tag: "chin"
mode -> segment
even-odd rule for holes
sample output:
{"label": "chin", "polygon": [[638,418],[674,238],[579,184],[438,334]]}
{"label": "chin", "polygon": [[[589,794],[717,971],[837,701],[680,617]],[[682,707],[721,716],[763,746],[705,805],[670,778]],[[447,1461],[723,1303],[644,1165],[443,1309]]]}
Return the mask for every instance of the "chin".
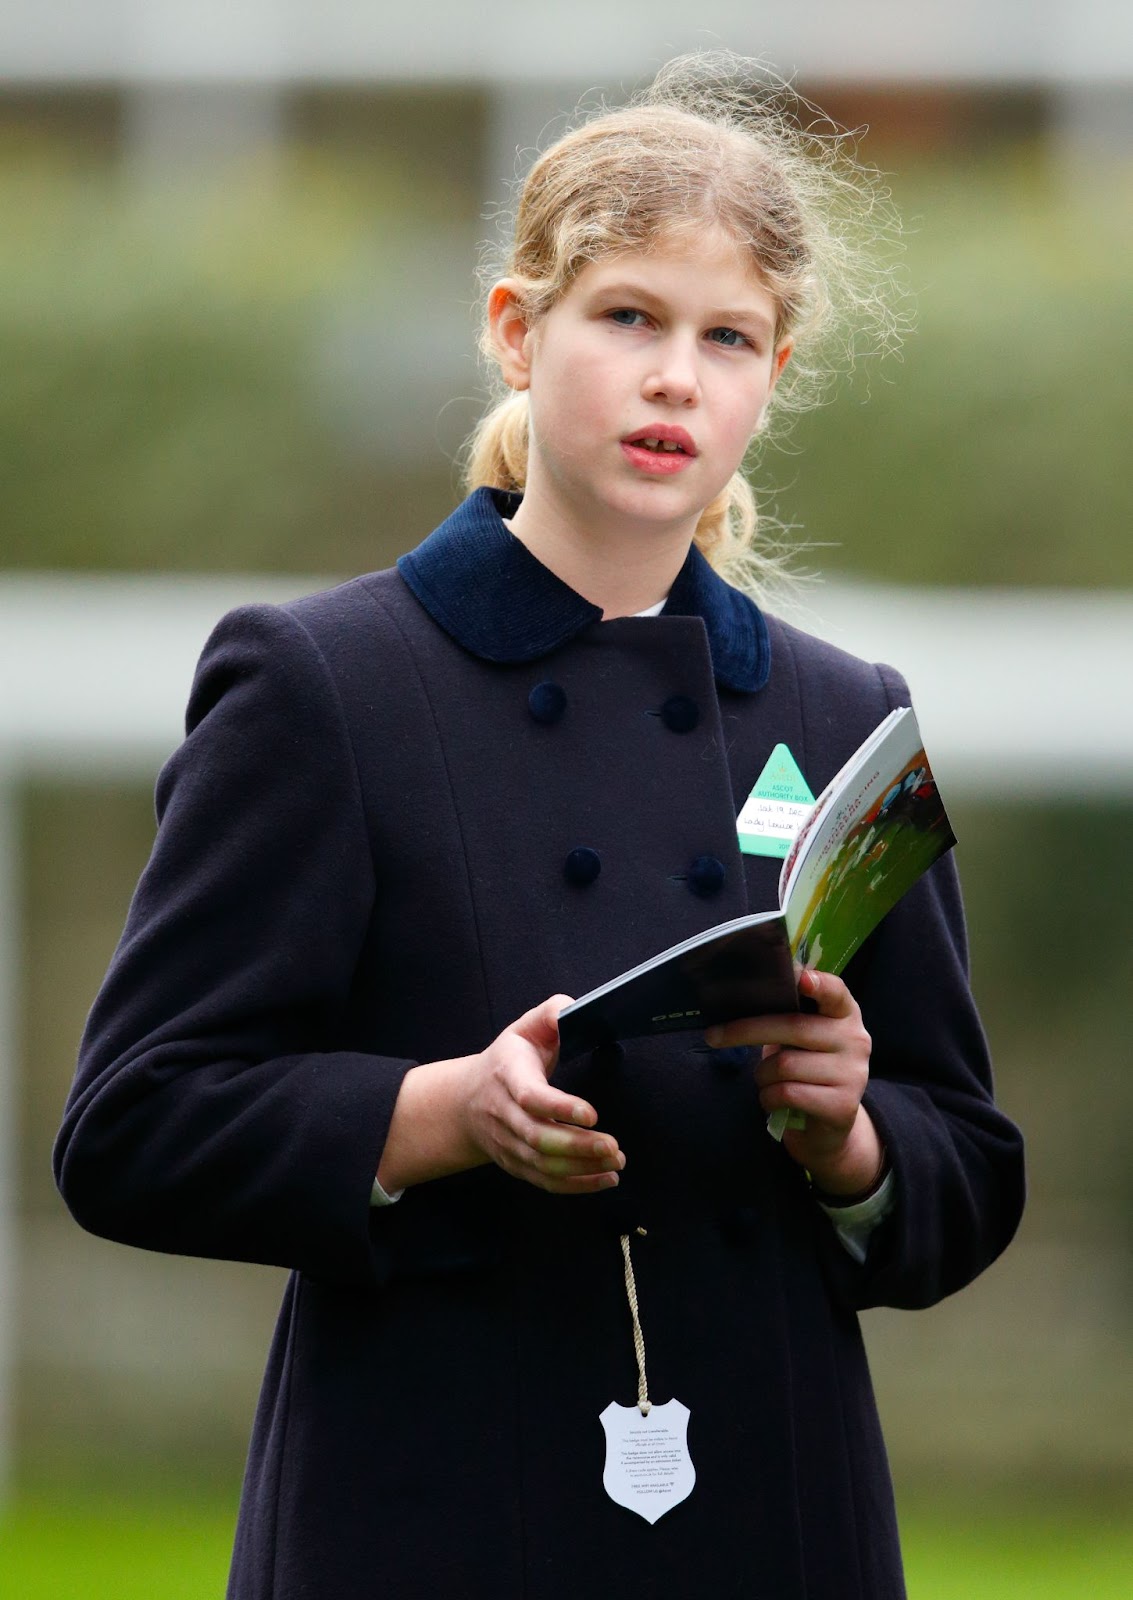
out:
{"label": "chin", "polygon": [[613,513],[621,517],[629,524],[662,532],[681,532],[684,537],[691,537],[699,521],[703,508],[697,505],[665,503],[663,497],[635,497],[630,501],[612,509]]}
{"label": "chin", "polygon": [[698,495],[690,494],[685,485],[662,481],[637,481],[615,486],[608,494],[599,496],[609,514],[624,517],[632,521],[672,523],[692,518],[695,523],[702,511]]}

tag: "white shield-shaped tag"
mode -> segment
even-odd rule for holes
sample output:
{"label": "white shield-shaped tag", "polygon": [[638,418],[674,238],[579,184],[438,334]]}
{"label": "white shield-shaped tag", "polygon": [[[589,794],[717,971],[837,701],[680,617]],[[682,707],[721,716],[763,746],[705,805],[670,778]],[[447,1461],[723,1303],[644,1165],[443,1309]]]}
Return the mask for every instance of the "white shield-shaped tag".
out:
{"label": "white shield-shaped tag", "polygon": [[606,1438],[606,1456],[603,1477],[604,1489],[615,1502],[637,1513],[651,1524],[689,1496],[695,1484],[695,1471],[687,1447],[688,1408],[674,1398],[643,1415],[637,1405],[623,1406],[611,1401],[600,1417]]}

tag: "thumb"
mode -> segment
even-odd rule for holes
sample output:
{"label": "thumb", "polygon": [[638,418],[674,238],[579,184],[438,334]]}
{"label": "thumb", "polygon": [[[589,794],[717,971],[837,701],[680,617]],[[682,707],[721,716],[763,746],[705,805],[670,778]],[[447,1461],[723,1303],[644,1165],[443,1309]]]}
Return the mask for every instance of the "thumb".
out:
{"label": "thumb", "polygon": [[521,1016],[513,1025],[511,1031],[517,1034],[533,1046],[540,1056],[544,1070],[549,1078],[557,1061],[559,1044],[558,1027],[558,1014],[572,1002],[569,996],[559,994],[550,997]]}

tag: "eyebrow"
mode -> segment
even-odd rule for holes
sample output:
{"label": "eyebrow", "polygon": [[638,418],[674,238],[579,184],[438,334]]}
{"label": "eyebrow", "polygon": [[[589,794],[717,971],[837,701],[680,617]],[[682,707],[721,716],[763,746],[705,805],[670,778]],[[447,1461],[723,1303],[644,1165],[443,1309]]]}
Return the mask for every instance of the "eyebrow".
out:
{"label": "eyebrow", "polygon": [[721,309],[715,314],[721,324],[751,325],[769,334],[774,333],[774,322],[763,313],[752,308],[736,310]]}
{"label": "eyebrow", "polygon": [[[602,286],[596,293],[596,298],[603,300],[610,298],[616,300],[627,299],[647,302],[653,305],[661,305],[665,299],[649,289],[644,283],[629,278]],[[754,326],[771,337],[775,330],[774,322],[767,315],[753,307],[739,309],[716,308],[710,314],[713,325],[734,324]]]}

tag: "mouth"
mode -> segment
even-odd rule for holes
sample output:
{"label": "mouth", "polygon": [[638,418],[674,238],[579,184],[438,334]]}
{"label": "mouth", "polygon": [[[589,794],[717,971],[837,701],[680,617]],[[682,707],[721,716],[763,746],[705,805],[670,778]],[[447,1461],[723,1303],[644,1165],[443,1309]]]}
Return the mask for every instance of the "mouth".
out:
{"label": "mouth", "polygon": [[698,452],[690,435],[683,429],[669,425],[655,425],[627,436],[620,441],[623,453],[638,470],[654,474],[670,474],[681,471],[691,465]]}
{"label": "mouth", "polygon": [[655,454],[681,454],[688,457],[695,457],[697,453],[696,447],[690,435],[683,428],[661,424],[651,428],[643,429],[625,437],[621,443],[625,445],[647,450]]}

